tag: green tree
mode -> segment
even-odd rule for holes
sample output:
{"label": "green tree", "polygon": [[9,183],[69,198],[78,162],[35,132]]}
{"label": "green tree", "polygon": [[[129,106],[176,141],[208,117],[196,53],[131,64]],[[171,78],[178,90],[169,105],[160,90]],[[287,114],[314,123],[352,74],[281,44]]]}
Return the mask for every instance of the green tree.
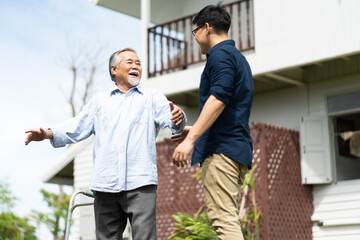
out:
{"label": "green tree", "polygon": [[16,240],[20,239],[29,240],[36,240],[38,239],[35,234],[36,228],[29,223],[29,218],[23,218],[16,215],[11,211],[15,205],[16,197],[12,195],[8,184],[0,180],[0,239],[5,240]]}
{"label": "green tree", "polygon": [[42,212],[34,210],[33,211],[38,221],[39,222],[44,224],[49,230],[53,235],[54,240],[64,239],[65,233],[65,228],[67,220],[67,210],[69,206],[70,196],[63,192],[62,191],[62,195],[49,192],[41,188],[41,192],[43,199],[47,204],[50,209],[50,212]]}
{"label": "green tree", "polygon": [[14,202],[16,199],[12,194],[7,183],[3,182],[0,181],[0,210],[1,212],[6,211],[10,211],[14,205]]}

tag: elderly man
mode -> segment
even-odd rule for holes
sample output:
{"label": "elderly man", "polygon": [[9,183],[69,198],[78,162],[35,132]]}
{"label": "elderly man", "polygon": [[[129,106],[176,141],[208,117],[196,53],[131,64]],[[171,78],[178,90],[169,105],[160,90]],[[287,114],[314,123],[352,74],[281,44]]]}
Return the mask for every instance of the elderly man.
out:
{"label": "elderly man", "polygon": [[139,87],[142,71],[141,64],[136,52],[132,49],[127,48],[116,52],[110,57],[109,68],[111,79],[115,82],[115,86],[110,90],[96,95],[83,109],[76,117],[63,124],[46,130],[42,129],[29,130],[25,141],[26,145],[33,141],[41,141],[49,138],[54,147],[61,147],[71,143],[79,142],[94,134],[94,147],[93,151],[94,161],[92,174],[90,182],[90,188],[95,194],[94,207],[97,239],[122,239],[123,232],[129,219],[132,229],[133,240],[156,239],[156,219],[155,215],[157,180],[156,147],[155,140],[160,128],[169,127],[173,133],[180,133],[186,123],[186,118],[181,109],[169,102],[163,94],[156,90]]}

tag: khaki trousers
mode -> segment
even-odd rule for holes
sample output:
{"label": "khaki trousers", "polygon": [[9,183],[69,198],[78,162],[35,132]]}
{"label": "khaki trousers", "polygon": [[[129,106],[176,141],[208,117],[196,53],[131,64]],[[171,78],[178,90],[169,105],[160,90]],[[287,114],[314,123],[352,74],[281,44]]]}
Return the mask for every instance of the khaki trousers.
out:
{"label": "khaki trousers", "polygon": [[219,240],[243,240],[243,238],[238,215],[239,195],[240,187],[244,180],[244,177],[248,170],[248,166],[243,165],[233,160],[222,154],[213,154],[205,159],[202,165],[202,179],[208,215],[210,222],[217,234]]}

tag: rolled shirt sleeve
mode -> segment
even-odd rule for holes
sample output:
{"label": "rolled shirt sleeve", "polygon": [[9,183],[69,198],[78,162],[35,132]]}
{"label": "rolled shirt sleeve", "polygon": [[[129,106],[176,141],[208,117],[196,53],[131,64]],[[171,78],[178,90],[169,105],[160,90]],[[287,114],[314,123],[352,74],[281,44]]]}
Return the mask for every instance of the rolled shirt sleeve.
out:
{"label": "rolled shirt sleeve", "polygon": [[53,133],[53,137],[50,141],[53,147],[57,148],[59,147],[63,147],[67,144],[75,143],[83,140],[87,138],[94,133],[94,104],[91,100],[87,105],[85,105],[80,113],[75,117],[69,120],[63,124],[55,126],[50,128]]}
{"label": "rolled shirt sleeve", "polygon": [[155,116],[155,122],[162,128],[169,127],[173,134],[177,134],[182,132],[187,123],[187,119],[184,111],[182,111],[184,117],[180,125],[177,126],[177,125],[170,120],[172,116],[170,107],[168,99],[159,91],[154,89],[153,98],[153,104]]}
{"label": "rolled shirt sleeve", "polygon": [[[225,51],[219,51],[218,56],[216,59],[217,64],[211,64],[210,85],[211,85],[209,95],[212,95],[227,105],[229,104],[233,94],[234,84],[234,77],[235,69],[233,57],[232,55]],[[215,61],[215,59],[210,59],[211,61]]]}

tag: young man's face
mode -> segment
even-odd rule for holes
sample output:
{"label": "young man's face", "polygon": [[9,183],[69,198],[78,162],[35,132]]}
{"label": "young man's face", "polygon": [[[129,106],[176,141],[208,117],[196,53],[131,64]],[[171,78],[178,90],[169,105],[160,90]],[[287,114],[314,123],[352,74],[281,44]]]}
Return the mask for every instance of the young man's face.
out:
{"label": "young man's face", "polygon": [[118,68],[112,68],[112,71],[115,76],[115,78],[117,82],[119,81],[126,85],[130,88],[138,85],[141,79],[142,74],[142,70],[141,63],[137,55],[133,52],[129,51],[124,51],[126,52],[119,53],[118,57],[121,58],[121,59],[117,67]]}
{"label": "young man's face", "polygon": [[[199,45],[200,46],[200,50],[202,54],[206,54],[209,50],[209,40],[207,36],[207,27],[208,27],[205,23],[205,25],[197,30],[195,34],[195,39]],[[195,29],[198,28],[197,24],[196,26],[195,24]]]}

